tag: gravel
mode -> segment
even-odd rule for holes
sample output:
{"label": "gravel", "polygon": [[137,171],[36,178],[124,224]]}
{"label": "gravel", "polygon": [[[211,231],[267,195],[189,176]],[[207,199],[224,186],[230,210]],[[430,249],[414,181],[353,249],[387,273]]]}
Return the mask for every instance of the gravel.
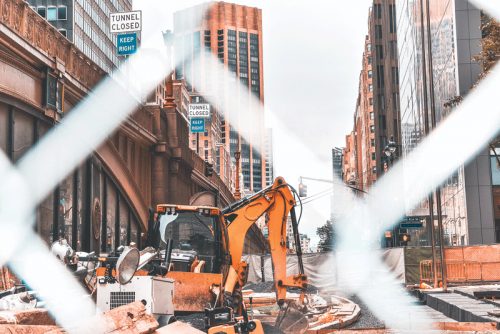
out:
{"label": "gravel", "polygon": [[355,329],[378,328],[385,328],[384,322],[378,319],[369,309],[362,301],[359,297],[355,295],[345,297],[348,299],[359,305],[361,309],[361,314],[358,320],[350,326],[346,327],[346,329]]}

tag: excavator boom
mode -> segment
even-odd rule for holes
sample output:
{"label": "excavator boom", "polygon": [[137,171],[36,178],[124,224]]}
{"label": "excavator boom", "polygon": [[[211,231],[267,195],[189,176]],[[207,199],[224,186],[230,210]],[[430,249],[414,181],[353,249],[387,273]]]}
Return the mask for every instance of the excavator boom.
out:
{"label": "excavator boom", "polygon": [[[261,216],[267,213],[268,217],[269,244],[274,270],[274,274],[277,303],[282,304],[285,300],[287,287],[292,287],[304,289],[307,287],[307,279],[303,272],[302,257],[294,208],[295,200],[290,187],[283,178],[279,177],[275,181],[273,185],[250,197],[242,200],[223,210],[224,216],[228,225],[229,253],[231,257],[231,266],[229,275],[225,283],[225,291],[230,294],[238,284],[241,288],[245,281],[246,263],[241,261],[245,236],[248,230]],[[289,213],[292,221],[297,255],[299,259],[299,274],[291,276],[286,276],[287,237],[286,230]]]}

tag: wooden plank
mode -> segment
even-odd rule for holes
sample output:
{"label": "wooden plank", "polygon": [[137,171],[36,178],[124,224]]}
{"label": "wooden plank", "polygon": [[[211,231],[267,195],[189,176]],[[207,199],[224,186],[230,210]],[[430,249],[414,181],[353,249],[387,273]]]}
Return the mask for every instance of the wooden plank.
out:
{"label": "wooden plank", "polygon": [[435,322],[432,326],[436,329],[452,331],[496,331],[496,322]]}
{"label": "wooden plank", "polygon": [[19,334],[64,334],[65,332],[60,328],[56,326],[48,326],[26,325],[18,325],[8,324],[6,325],[0,325],[0,334],[14,334],[12,333]]}
{"label": "wooden plank", "polygon": [[30,309],[32,310],[9,311],[0,311],[0,324],[12,324],[29,325],[33,325],[56,326],[55,322],[50,316],[47,310],[43,309]]}

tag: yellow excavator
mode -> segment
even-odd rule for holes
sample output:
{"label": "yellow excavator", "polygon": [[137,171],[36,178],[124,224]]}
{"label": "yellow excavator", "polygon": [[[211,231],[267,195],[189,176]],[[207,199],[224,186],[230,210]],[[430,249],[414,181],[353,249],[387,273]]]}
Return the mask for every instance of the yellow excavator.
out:
{"label": "yellow excavator", "polygon": [[[297,192],[279,176],[272,185],[255,194],[240,200],[221,210],[215,207],[162,204],[158,206],[148,232],[148,246],[164,249],[164,266],[167,272],[166,276],[175,280],[174,305],[176,312],[205,312],[205,320],[208,333],[264,333],[262,325],[258,320],[249,319],[243,302],[242,289],[247,280],[248,265],[242,259],[246,234],[261,216],[267,215],[268,239],[273,264],[276,301],[281,310],[277,320],[287,332],[297,332],[291,327],[307,328],[307,321],[298,310],[301,305],[292,305],[286,301],[287,287],[301,290],[300,304],[304,302],[304,295],[308,282],[304,272],[295,208],[296,204],[295,196]],[[287,243],[287,217],[291,218],[299,270],[295,275],[287,276],[286,271]]]}

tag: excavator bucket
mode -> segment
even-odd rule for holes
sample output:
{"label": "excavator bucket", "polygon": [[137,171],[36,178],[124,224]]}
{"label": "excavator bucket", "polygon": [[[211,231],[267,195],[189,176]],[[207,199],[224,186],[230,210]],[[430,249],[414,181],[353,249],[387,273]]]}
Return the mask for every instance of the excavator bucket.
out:
{"label": "excavator bucket", "polygon": [[291,302],[282,306],[276,320],[275,326],[281,331],[286,334],[290,333],[291,334],[301,334],[306,332],[308,328],[308,321],[305,315],[296,307],[295,303]]}

